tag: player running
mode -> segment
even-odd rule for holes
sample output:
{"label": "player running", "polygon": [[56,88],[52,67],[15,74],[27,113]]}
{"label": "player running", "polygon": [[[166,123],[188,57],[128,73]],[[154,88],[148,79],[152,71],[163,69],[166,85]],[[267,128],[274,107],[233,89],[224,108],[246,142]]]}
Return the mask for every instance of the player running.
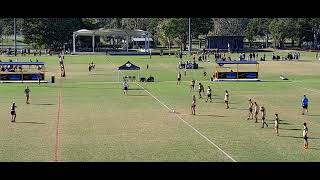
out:
{"label": "player running", "polygon": [[262,114],[262,127],[263,129],[265,124],[268,128],[268,125],[265,121],[266,111],[264,107],[265,106],[261,106],[260,110]]}
{"label": "player running", "polygon": [[279,118],[277,113],[274,115],[276,116],[274,126],[275,124],[275,131],[277,136],[279,136],[279,131],[278,133],[279,127]]}
{"label": "player running", "polygon": [[303,130],[304,145],[304,149],[308,149],[308,138],[307,133],[308,135],[308,129],[306,123],[302,124],[304,125]]}
{"label": "player running", "polygon": [[25,90],[24,91],[24,92],[26,96],[26,104],[30,104],[29,101],[30,94],[30,90],[28,86],[27,86]]}
{"label": "player running", "polygon": [[195,95],[193,95],[191,108],[192,114],[193,115],[195,115],[196,99]]}
{"label": "player running", "polygon": [[207,93],[207,98],[205,102],[208,102],[208,99],[210,99],[210,104],[212,101],[212,93],[211,95],[212,90],[211,90],[210,86],[208,86]]}
{"label": "player running", "polygon": [[15,102],[13,102],[10,108],[11,114],[11,122],[16,122],[16,111],[17,105],[16,107]]}
{"label": "player running", "polygon": [[308,113],[308,105],[309,101],[307,97],[306,96],[305,94],[302,100],[302,115],[304,115],[307,111]]}
{"label": "player running", "polygon": [[257,103],[258,102],[254,102],[254,113],[255,123],[257,123],[257,120],[259,111],[259,107]]}
{"label": "player running", "polygon": [[224,100],[226,105],[226,109],[229,109],[229,94],[227,90],[226,89],[225,94]]}
{"label": "player running", "polygon": [[247,100],[249,101],[249,114],[247,120],[252,119],[253,119],[253,103],[251,99]]}

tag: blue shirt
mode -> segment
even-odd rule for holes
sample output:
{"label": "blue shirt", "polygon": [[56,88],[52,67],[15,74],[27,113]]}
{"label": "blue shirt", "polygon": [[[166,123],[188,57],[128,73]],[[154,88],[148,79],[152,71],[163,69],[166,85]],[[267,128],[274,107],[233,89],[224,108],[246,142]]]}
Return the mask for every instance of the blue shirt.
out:
{"label": "blue shirt", "polygon": [[308,98],[306,97],[304,97],[302,101],[303,106],[304,105],[308,105]]}

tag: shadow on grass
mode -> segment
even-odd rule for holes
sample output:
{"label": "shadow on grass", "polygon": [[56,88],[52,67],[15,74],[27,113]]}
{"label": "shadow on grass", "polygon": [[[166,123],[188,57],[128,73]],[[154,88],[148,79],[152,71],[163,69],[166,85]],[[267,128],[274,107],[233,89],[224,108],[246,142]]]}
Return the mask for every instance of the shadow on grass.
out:
{"label": "shadow on grass", "polygon": [[310,116],[320,116],[320,115],[307,115]]}
{"label": "shadow on grass", "polygon": [[308,149],[316,150],[320,150],[320,148],[310,148]]}
{"label": "shadow on grass", "polygon": [[294,138],[303,139],[303,137],[297,136],[285,136],[279,135],[279,137],[287,137]]}
{"label": "shadow on grass", "polygon": [[145,89],[137,88],[129,88],[129,92],[131,90],[143,90]]}
{"label": "shadow on grass", "polygon": [[295,128],[280,128],[278,129],[287,130],[301,130],[303,129]]}
{"label": "shadow on grass", "polygon": [[17,123],[30,124],[44,124],[46,123],[34,122],[14,122]]}
{"label": "shadow on grass", "polygon": [[205,116],[218,117],[228,117],[230,116],[225,116],[217,115],[209,114],[205,115],[203,114],[199,114],[195,116]]}
{"label": "shadow on grass", "polygon": [[[290,125],[290,123],[283,123],[279,122],[280,126],[281,124],[286,125]],[[270,122],[269,124],[274,124],[274,122]]]}
{"label": "shadow on grass", "polygon": [[44,103],[41,103],[37,104],[33,104],[36,105],[42,105],[47,106],[54,105],[56,104]]}
{"label": "shadow on grass", "polygon": [[[299,136],[278,136],[281,137],[288,137],[292,138],[303,139],[303,137]],[[320,139],[319,137],[308,137],[308,139]]]}
{"label": "shadow on grass", "polygon": [[[216,103],[225,104],[224,100],[223,102],[214,102]],[[236,103],[230,103],[230,102],[227,104],[238,104]],[[230,107],[230,109],[231,109],[231,108]]]}
{"label": "shadow on grass", "polygon": [[135,94],[129,95],[129,94],[126,96],[149,96],[147,95],[133,95]]}

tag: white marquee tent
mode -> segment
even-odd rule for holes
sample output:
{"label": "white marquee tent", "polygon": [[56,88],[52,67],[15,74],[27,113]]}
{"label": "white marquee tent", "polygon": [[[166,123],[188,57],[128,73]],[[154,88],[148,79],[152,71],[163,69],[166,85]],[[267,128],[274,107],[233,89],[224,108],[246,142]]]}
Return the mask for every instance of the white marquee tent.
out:
{"label": "white marquee tent", "polygon": [[145,49],[150,50],[150,41],[149,35],[151,34],[147,31],[139,30],[116,29],[109,29],[99,28],[101,29],[91,30],[83,29],[73,32],[73,53],[76,53],[75,42],[77,36],[91,36],[92,38],[92,52],[95,52],[95,37],[98,36],[111,37],[118,38],[116,37],[121,37],[126,39],[126,45],[127,43],[126,49],[128,53],[128,43],[130,39],[130,37],[144,37],[145,39]]}

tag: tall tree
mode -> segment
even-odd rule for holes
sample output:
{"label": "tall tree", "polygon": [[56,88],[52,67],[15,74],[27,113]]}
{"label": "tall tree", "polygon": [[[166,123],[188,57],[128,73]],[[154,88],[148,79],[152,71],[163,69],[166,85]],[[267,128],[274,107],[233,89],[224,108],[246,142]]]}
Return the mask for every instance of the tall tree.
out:
{"label": "tall tree", "polygon": [[214,25],[213,34],[216,35],[243,35],[245,34],[245,30],[249,21],[249,19],[247,18],[213,18]]}
{"label": "tall tree", "polygon": [[22,31],[24,36],[25,43],[33,43],[38,46],[42,46],[49,47],[56,49],[62,47],[64,43],[71,43],[72,39],[72,33],[77,30],[81,29],[82,22],[80,18],[28,18],[24,19]]}
{"label": "tall tree", "polygon": [[[163,21],[163,28],[165,37],[174,38],[176,42],[180,45],[181,50],[186,50],[186,46],[188,38],[189,31],[189,22],[188,18],[173,18]],[[209,18],[191,18],[191,32],[193,37],[197,37],[200,35],[207,35],[208,33],[212,28],[212,20]]]}
{"label": "tall tree", "polygon": [[269,25],[269,30],[273,38],[275,47],[279,48],[283,48],[284,47],[284,43],[285,39],[286,38],[288,34],[287,30],[288,30],[287,26],[288,22],[287,24],[288,19],[286,18],[275,18],[274,20],[273,18]]}
{"label": "tall tree", "polygon": [[309,20],[313,34],[313,48],[316,49],[318,44],[318,40],[320,33],[320,18],[310,18]]}

